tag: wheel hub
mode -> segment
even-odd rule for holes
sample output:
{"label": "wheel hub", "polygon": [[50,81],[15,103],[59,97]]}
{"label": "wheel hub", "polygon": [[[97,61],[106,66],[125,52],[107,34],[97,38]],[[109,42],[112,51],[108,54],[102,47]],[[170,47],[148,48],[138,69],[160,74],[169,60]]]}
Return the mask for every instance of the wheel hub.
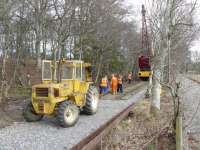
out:
{"label": "wheel hub", "polygon": [[76,120],[77,115],[75,110],[72,110],[74,109],[69,107],[67,108],[66,108],[64,116],[67,123],[68,121],[69,124],[74,122],[74,120]]}
{"label": "wheel hub", "polygon": [[93,93],[92,98],[92,107],[93,105],[92,109],[93,107],[95,111],[96,110],[98,105],[98,97],[96,93]]}

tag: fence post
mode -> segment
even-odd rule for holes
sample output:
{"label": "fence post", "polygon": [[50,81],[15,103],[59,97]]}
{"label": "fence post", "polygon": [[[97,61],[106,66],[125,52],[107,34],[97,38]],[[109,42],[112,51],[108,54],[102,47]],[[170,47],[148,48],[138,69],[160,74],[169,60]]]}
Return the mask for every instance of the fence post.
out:
{"label": "fence post", "polygon": [[183,150],[183,142],[182,127],[182,117],[181,116],[177,116],[176,121],[176,150]]}

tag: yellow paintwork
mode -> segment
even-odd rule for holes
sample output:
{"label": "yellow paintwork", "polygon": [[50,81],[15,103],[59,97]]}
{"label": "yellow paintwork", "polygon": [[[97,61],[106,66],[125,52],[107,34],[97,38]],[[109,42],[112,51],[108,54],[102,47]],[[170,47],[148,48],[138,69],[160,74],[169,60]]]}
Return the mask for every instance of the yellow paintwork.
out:
{"label": "yellow paintwork", "polygon": [[[73,72],[73,78],[69,80],[63,80],[59,83],[54,83],[53,81],[47,80],[41,82],[43,83],[36,85],[35,84],[32,88],[32,102],[35,112],[39,114],[47,114],[49,115],[54,114],[54,111],[57,104],[63,101],[69,100],[76,104],[77,106],[82,107],[85,105],[86,95],[87,92],[90,84],[92,83],[90,79],[87,79],[87,75],[85,81],[75,79],[75,75]],[[48,89],[48,97],[40,97],[36,96],[36,88],[44,88]],[[82,61],[71,61],[69,62],[73,62],[73,66],[74,68],[76,67],[76,63],[82,63],[85,65],[81,65],[84,67],[88,66],[88,67],[92,65],[88,64],[84,64]],[[60,91],[58,92],[59,94],[57,95],[55,94],[55,90]],[[66,63],[69,61],[62,61],[62,63]]]}
{"label": "yellow paintwork", "polygon": [[151,72],[152,71],[139,71],[138,74],[139,77],[142,78],[148,78],[150,76]]}
{"label": "yellow paintwork", "polygon": [[43,80],[42,83],[47,84],[53,82],[50,80]]}

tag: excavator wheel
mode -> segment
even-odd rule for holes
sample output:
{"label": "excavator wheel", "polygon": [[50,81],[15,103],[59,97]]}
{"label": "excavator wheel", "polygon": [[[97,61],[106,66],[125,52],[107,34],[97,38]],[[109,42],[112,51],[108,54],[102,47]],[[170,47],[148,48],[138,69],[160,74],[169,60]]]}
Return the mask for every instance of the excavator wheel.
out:
{"label": "excavator wheel", "polygon": [[99,100],[99,96],[98,91],[95,86],[90,86],[86,95],[86,103],[84,107],[83,108],[83,112],[89,115],[92,115],[96,113],[98,108]]}
{"label": "excavator wheel", "polygon": [[30,102],[28,103],[27,103],[23,110],[23,115],[24,119],[28,122],[40,121],[43,117],[43,115],[37,114],[36,113],[33,107],[31,102]]}
{"label": "excavator wheel", "polygon": [[75,125],[78,120],[79,116],[79,108],[74,104],[69,101],[63,101],[65,102],[61,102],[56,109],[56,116],[59,123],[62,127],[69,127]]}

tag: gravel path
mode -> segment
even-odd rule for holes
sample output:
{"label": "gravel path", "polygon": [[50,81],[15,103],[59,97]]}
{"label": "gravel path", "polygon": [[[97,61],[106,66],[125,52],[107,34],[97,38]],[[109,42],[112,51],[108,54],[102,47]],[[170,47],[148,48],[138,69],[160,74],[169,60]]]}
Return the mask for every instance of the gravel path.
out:
{"label": "gravel path", "polygon": [[128,100],[118,100],[114,101],[110,100],[100,101],[100,107],[98,113],[92,116],[81,115],[79,120],[74,127],[66,128],[62,128],[57,125],[54,118],[44,118],[43,121],[32,123],[28,123],[24,122],[16,123],[11,126],[1,129],[0,130],[0,150],[60,150],[69,149],[77,143],[84,137],[85,137],[102,125],[118,113],[131,104],[139,100],[143,97],[145,92],[145,88],[142,88],[141,91],[132,94]]}
{"label": "gravel path", "polygon": [[183,122],[184,130],[184,148],[187,150],[193,149],[195,147],[199,149],[200,149],[200,84],[191,80],[184,78],[182,78],[182,86],[181,92],[184,108],[183,107],[184,113],[184,118]]}

